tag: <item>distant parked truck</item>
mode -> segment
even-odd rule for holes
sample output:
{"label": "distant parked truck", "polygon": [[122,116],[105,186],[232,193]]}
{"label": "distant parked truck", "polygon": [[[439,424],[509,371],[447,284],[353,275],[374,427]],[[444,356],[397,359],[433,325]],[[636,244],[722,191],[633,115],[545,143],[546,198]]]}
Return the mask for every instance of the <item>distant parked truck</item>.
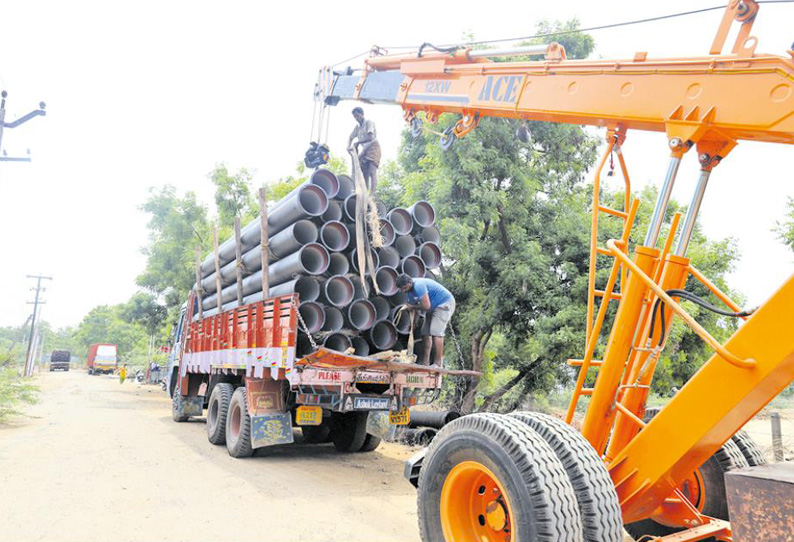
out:
{"label": "distant parked truck", "polygon": [[113,344],[94,344],[90,346],[87,362],[89,374],[111,374],[117,369],[117,345]]}
{"label": "distant parked truck", "polygon": [[55,350],[51,353],[50,360],[50,371],[61,370],[69,371],[70,365],[71,353],[66,350]]}

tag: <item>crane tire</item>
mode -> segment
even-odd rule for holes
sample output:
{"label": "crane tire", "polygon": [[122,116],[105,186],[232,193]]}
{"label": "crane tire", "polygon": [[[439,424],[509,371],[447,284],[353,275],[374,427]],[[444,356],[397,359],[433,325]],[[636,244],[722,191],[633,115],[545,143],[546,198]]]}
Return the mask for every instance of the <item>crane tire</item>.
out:
{"label": "crane tire", "polygon": [[359,452],[371,452],[377,449],[380,444],[382,439],[371,434],[367,434],[364,442]]}
{"label": "crane tire", "polygon": [[229,407],[234,390],[233,384],[228,383],[217,383],[214,387],[209,399],[206,425],[208,440],[213,444],[220,445],[226,443],[226,424]]}
{"label": "crane tire", "polygon": [[562,464],[551,447],[539,434],[517,419],[504,415],[480,413],[458,418],[441,429],[428,448],[419,477],[417,506],[421,539],[425,542],[436,542],[440,540],[542,540],[572,542],[583,540],[583,530],[574,490]]}
{"label": "crane tire", "polygon": [[542,437],[551,447],[562,464],[566,472],[575,492],[583,525],[585,542],[623,542],[624,538],[621,511],[613,481],[601,458],[587,440],[575,429],[563,421],[552,416],[534,412],[518,412],[510,415],[526,424]]}
{"label": "crane tire", "polygon": [[346,412],[335,415],[335,422],[331,431],[333,443],[337,451],[348,453],[358,452],[362,447],[367,435],[366,428],[368,412]]}
{"label": "crane tire", "polygon": [[[704,515],[718,519],[729,520],[727,500],[724,478],[725,473],[734,469],[747,467],[748,463],[735,443],[730,439],[702,465],[697,470],[698,476],[703,485],[700,499],[695,504]],[[627,532],[636,540],[648,535],[655,536],[666,536],[683,531],[685,527],[671,527],[660,524],[651,518],[623,525]],[[708,538],[704,542],[715,542],[715,538]]]}
{"label": "crane tire", "polygon": [[765,456],[757,444],[747,432],[741,430],[732,437],[732,440],[740,450],[747,461],[748,465],[751,467],[763,465],[767,464]]}
{"label": "crane tire", "polygon": [[251,421],[247,407],[247,401],[246,388],[242,386],[236,389],[232,395],[228,411],[225,430],[226,447],[230,456],[237,458],[243,458],[253,456],[253,449],[251,441]]}

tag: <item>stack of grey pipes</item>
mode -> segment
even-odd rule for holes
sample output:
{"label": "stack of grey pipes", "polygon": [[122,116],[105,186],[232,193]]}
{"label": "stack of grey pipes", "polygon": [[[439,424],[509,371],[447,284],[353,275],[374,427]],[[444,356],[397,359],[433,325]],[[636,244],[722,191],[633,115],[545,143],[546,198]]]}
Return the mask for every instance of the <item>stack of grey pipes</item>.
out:
{"label": "stack of grey pipes", "polygon": [[[314,341],[332,350],[344,352],[353,347],[355,355],[366,356],[376,352],[399,348],[410,330],[411,324],[407,312],[400,312],[398,308],[406,302],[406,295],[398,291],[396,283],[399,274],[437,279],[433,271],[440,267],[442,259],[439,231],[435,226],[435,211],[429,203],[420,201],[408,208],[395,208],[388,211],[382,203],[377,202],[381,247],[370,249],[375,272],[367,271],[364,286],[358,266],[356,231],[356,197],[354,181],[347,175],[336,175],[329,170],[317,169],[308,180],[268,209],[268,269],[269,291],[266,296],[262,293],[261,216],[241,229],[242,304],[247,305],[268,298],[295,293],[299,294],[299,312]],[[217,247],[220,266],[222,311],[238,307],[236,259],[236,243],[233,237]],[[218,314],[215,262],[213,253],[200,264],[203,317]],[[311,343],[300,324],[298,340],[298,356],[311,352]],[[363,231],[368,232],[368,220]]]}

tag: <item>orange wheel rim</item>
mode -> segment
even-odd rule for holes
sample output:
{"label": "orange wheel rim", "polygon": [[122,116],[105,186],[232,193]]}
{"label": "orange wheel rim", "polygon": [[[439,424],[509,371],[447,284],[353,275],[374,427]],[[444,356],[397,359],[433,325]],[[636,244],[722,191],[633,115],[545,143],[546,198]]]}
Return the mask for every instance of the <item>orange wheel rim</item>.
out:
{"label": "orange wheel rim", "polygon": [[515,537],[512,522],[512,509],[510,501],[501,483],[491,470],[476,461],[465,461],[455,466],[445,479],[441,494],[440,511],[443,532],[446,542],[515,542]]}

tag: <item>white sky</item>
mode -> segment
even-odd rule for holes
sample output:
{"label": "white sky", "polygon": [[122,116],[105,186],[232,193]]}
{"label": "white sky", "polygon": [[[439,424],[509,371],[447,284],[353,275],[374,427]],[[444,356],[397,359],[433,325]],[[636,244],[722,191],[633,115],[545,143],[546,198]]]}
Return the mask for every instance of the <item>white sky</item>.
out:
{"label": "white sky", "polygon": [[[47,2],[5,1],[0,12],[0,87],[9,91],[7,122],[35,108],[40,99],[47,102],[48,115],[4,134],[3,147],[13,157],[32,149],[33,163],[0,163],[0,325],[20,325],[29,314],[32,282],[25,274],[52,274],[42,315],[56,327],[77,324],[94,305],[124,302],[137,289],[134,281],[145,265],[139,250],[147,241],[146,216],[138,210],[150,187],[171,183],[182,192],[191,188],[209,205],[213,193],[206,174],[219,162],[255,169],[257,184],[292,173],[310,138],[313,87],[318,68],[367,50],[373,44],[392,46],[456,41],[468,30],[480,39],[529,35],[540,18],[566,20],[575,16],[587,27],[721,4],[720,0],[665,4],[620,0],[607,1],[501,2],[495,4],[431,2],[247,2],[229,1]],[[761,303],[794,269],[794,256],[769,231],[783,215],[786,196],[794,195],[790,163],[794,149],[782,145],[742,143],[713,173],[700,219],[709,236],[738,238],[743,257],[730,282],[754,303]],[[636,51],[648,51],[651,57],[706,55],[722,12],[716,12],[595,33],[596,55],[606,58],[631,58]],[[624,149],[636,188],[650,182],[659,184],[667,165],[666,139],[660,134],[631,133]],[[763,5],[753,33],[761,39],[758,51],[783,55],[793,39],[794,4]],[[367,116],[376,122],[386,158],[395,157],[403,121],[397,107],[366,106]],[[332,111],[331,148],[341,155],[353,121],[348,112],[355,104],[344,104]],[[693,152],[683,163],[673,197],[688,203],[698,174]]]}

